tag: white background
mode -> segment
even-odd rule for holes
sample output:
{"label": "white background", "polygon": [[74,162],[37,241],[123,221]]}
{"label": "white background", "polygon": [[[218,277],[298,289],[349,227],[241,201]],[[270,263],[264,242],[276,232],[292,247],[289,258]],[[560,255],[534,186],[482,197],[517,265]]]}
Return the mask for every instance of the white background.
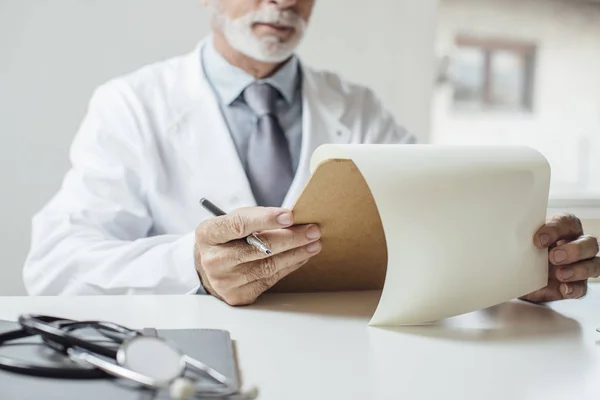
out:
{"label": "white background", "polygon": [[[29,246],[31,216],[55,193],[68,166],[68,148],[81,120],[94,87],[117,75],[129,72],[145,64],[191,51],[196,44],[210,30],[205,11],[196,0],[0,0],[0,180],[2,191],[0,214],[0,295],[24,294],[20,272]],[[377,0],[377,6],[363,0],[317,0],[314,18],[300,53],[306,63],[339,72],[347,78],[372,86],[401,123],[424,140],[429,134],[429,113],[434,65],[433,54],[437,0]]]}

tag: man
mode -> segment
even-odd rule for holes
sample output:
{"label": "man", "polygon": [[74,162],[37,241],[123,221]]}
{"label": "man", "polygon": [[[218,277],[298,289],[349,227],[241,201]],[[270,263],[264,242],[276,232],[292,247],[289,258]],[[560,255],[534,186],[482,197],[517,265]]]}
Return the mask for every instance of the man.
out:
{"label": "man", "polygon": [[[92,97],[87,114],[73,144],[71,153],[72,169],[67,173],[61,190],[34,219],[31,250],[24,269],[24,281],[31,294],[68,294],[209,293],[232,305],[247,305],[285,276],[299,268],[321,250],[319,226],[294,226],[293,216],[288,209],[309,177],[308,160],[313,151],[322,143],[412,143],[415,139],[396,123],[369,89],[348,83],[331,73],[316,71],[300,63],[293,54],[309,22],[314,0],[203,0],[212,12],[213,34],[189,55],[151,65],[99,87]],[[585,296],[587,279],[600,273],[597,240],[583,234],[579,219],[564,215],[551,220],[532,238],[540,248],[550,247],[550,279],[547,287],[525,298],[534,301],[547,301]],[[258,230],[275,254],[266,257],[238,239]],[[237,210],[224,217],[212,218],[197,204],[205,196],[226,210]]]}

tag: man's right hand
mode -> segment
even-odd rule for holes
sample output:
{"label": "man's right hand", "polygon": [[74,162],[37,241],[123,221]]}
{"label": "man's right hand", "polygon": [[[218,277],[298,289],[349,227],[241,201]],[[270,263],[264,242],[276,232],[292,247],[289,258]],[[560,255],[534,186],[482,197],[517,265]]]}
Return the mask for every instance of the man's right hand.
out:
{"label": "man's right hand", "polygon": [[[316,225],[293,226],[293,215],[288,209],[255,207],[240,209],[230,214],[206,220],[196,228],[195,261],[196,268],[205,289],[214,296],[233,306],[247,305],[253,303],[260,295],[286,276],[307,263],[309,259],[321,251],[320,228]],[[244,238],[254,232],[261,232],[257,235],[274,253],[268,256],[246,242]]]}

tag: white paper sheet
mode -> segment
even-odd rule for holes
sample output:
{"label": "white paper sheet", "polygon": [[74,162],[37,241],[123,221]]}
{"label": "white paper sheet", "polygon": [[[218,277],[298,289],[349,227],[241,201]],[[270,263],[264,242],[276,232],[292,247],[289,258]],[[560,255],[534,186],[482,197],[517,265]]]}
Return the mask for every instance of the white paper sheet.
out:
{"label": "white paper sheet", "polygon": [[537,249],[533,243],[534,232],[545,222],[550,178],[550,168],[547,161],[539,152],[527,147],[404,145],[325,145],[317,149],[312,158],[311,168],[328,159],[351,159],[359,168],[372,192],[382,220],[388,252],[388,265],[385,284],[379,304],[369,325],[396,325],[424,323],[481,309],[527,294],[545,286],[548,277],[547,251]]}

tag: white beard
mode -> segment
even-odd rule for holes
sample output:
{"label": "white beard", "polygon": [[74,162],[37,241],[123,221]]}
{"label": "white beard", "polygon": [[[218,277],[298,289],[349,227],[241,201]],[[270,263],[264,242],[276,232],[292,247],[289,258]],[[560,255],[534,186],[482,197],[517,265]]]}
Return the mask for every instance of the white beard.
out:
{"label": "white beard", "polygon": [[[247,56],[258,61],[270,63],[279,63],[289,58],[297,48],[303,37],[306,29],[306,22],[298,15],[290,11],[280,11],[274,6],[267,6],[233,20],[224,15],[220,10],[218,5],[213,2],[211,7],[215,24],[223,33],[227,41],[234,49]],[[282,42],[276,35],[267,35],[260,37],[254,34],[252,27],[254,23],[273,23],[282,24],[294,28],[294,34],[286,42]]]}

